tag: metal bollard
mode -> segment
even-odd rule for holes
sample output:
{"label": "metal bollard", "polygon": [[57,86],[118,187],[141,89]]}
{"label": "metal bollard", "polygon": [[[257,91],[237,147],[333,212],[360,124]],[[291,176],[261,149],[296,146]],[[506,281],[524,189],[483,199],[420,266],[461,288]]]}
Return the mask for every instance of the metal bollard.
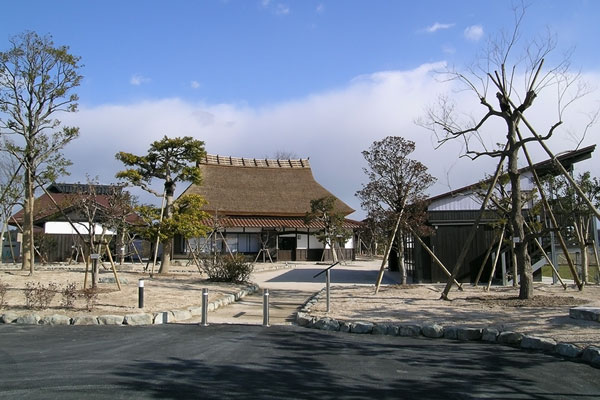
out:
{"label": "metal bollard", "polygon": [[139,279],[138,284],[138,308],[143,308],[144,306],[144,279]]}
{"label": "metal bollard", "polygon": [[263,326],[269,327],[269,293],[268,289],[264,289],[263,292]]}
{"label": "metal bollard", "polygon": [[208,289],[204,288],[202,290],[202,317],[201,326],[208,326],[207,320],[208,314]]}
{"label": "metal bollard", "polygon": [[326,312],[329,313],[330,311],[330,269],[327,269],[326,274]]}

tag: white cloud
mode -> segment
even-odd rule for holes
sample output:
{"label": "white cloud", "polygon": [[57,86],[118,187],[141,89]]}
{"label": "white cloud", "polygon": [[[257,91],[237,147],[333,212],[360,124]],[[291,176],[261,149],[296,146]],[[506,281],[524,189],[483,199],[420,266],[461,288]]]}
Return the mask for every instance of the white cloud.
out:
{"label": "white cloud", "polygon": [[274,12],[278,15],[288,15],[290,12],[290,8],[288,5],[280,3],[278,3],[275,8]]}
{"label": "white cloud", "polygon": [[130,84],[135,86],[139,86],[143,84],[147,83],[151,81],[150,79],[139,74],[134,74],[130,79]]}
{"label": "white cloud", "polygon": [[435,22],[434,24],[426,28],[425,29],[426,32],[430,33],[434,33],[438,31],[438,30],[442,30],[451,28],[456,24],[452,23],[445,23],[447,24]]}
{"label": "white cloud", "polygon": [[190,86],[192,89],[196,89],[200,88],[201,84],[198,81],[194,80],[190,82]]}
{"label": "white cloud", "polygon": [[467,40],[474,41],[478,41],[483,37],[484,31],[482,26],[480,25],[474,25],[467,27],[464,31],[464,36]]}
{"label": "white cloud", "polygon": [[320,14],[324,13],[325,9],[325,5],[323,3],[319,3],[316,8],[316,11],[319,15]]}
{"label": "white cloud", "polygon": [[[424,65],[409,71],[386,71],[360,76],[340,88],[262,107],[234,104],[193,103],[174,98],[127,104],[109,104],[92,108],[82,107],[78,113],[63,115],[64,124],[80,126],[81,137],[67,146],[65,153],[74,163],[72,177],[63,180],[84,181],[86,173],[108,183],[115,181],[114,174],[123,166],[113,158],[119,150],[143,155],[151,142],[165,136],[192,136],[205,142],[208,153],[248,157],[264,157],[279,151],[290,151],[301,157],[309,157],[316,180],[357,210],[361,207],[354,195],[364,181],[362,152],[373,142],[389,135],[399,135],[416,142],[417,146],[414,157],[423,162],[438,179],[430,194],[436,194],[472,183],[492,172],[496,161],[486,158],[472,161],[459,157],[462,150],[460,141],[450,142],[435,151],[436,140],[429,132],[413,123],[416,118],[424,115],[426,105],[434,103],[440,93],[450,93],[464,109],[466,116],[480,117],[484,111],[472,92],[456,91],[451,82],[440,83],[432,71],[442,69],[443,63]],[[537,98],[530,114],[530,121],[544,130],[552,123],[548,116],[554,115],[556,107],[550,100],[551,91]],[[588,98],[579,106],[577,112],[565,116],[565,129],[578,133],[586,106],[597,106],[597,98]],[[562,132],[557,132],[551,147],[556,153],[574,147]],[[547,156],[538,149],[530,148],[536,162]],[[587,79],[598,87],[600,74]],[[595,175],[600,177],[600,162],[587,168],[596,168]],[[500,131],[490,142],[500,141],[504,138]],[[586,144],[597,143],[599,138],[589,136]],[[177,189],[184,189],[186,185],[182,184]]]}

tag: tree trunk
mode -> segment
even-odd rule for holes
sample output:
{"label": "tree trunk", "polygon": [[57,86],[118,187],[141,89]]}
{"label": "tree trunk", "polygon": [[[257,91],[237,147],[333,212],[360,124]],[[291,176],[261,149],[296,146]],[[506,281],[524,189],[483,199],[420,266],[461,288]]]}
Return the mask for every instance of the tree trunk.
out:
{"label": "tree trunk", "polygon": [[[173,238],[169,238],[162,242],[163,248],[162,250],[161,263],[158,273],[160,274],[164,274],[168,273],[171,265],[171,255],[173,247]],[[173,203],[174,199],[175,183],[168,180],[165,183],[165,197],[166,201],[165,208],[165,215],[167,219],[172,218],[173,214]]]}
{"label": "tree trunk", "polygon": [[330,247],[332,254],[333,263],[339,262],[338,261],[338,257],[337,252],[335,248],[335,244],[332,240],[330,243]]}
{"label": "tree trunk", "polygon": [[398,258],[399,270],[401,274],[401,284],[406,286],[407,282],[407,274],[405,262],[404,245],[404,239],[403,241],[404,236],[403,232],[398,232],[397,239],[397,250]]}
{"label": "tree trunk", "polygon": [[517,277],[518,273],[517,266],[517,256],[514,242],[511,239],[511,262],[512,266],[513,282],[513,287],[517,287],[518,286]]}
{"label": "tree trunk", "polygon": [[519,148],[516,144],[516,126],[515,122],[511,120],[509,124],[508,140],[510,144],[508,152],[508,173],[511,183],[511,211],[510,216],[513,229],[513,240],[518,240],[515,244],[515,248],[517,263],[517,269],[520,276],[520,288],[519,299],[529,299],[533,297],[533,275],[530,257],[528,251],[527,245],[525,242],[524,219],[522,213],[523,204],[518,163],[518,156]]}
{"label": "tree trunk", "polygon": [[34,261],[35,261],[33,228],[34,228],[33,222],[34,218],[34,193],[31,173],[29,168],[26,168],[24,183],[25,189],[24,209],[23,216],[23,227],[22,263],[22,270],[24,271],[29,270],[32,276],[34,272]]}

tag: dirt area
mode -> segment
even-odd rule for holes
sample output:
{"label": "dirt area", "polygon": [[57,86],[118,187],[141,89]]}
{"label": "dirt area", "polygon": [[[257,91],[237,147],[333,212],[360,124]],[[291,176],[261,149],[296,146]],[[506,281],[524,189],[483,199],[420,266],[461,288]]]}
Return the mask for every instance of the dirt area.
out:
{"label": "dirt area", "polygon": [[576,320],[569,317],[569,307],[584,305],[600,307],[600,286],[588,286],[581,292],[574,287],[569,287],[566,291],[560,286],[537,284],[535,288],[535,297],[530,300],[518,300],[518,290],[511,287],[492,287],[488,293],[481,287],[464,286],[464,291],[459,291],[455,288],[450,292],[451,301],[439,300],[444,285],[433,285],[383,286],[376,296],[372,287],[357,286],[349,287],[331,287],[330,313],[325,313],[326,305],[324,299],[314,306],[310,313],[319,317],[326,316],[341,320],[425,324],[435,323],[446,326],[490,327],[502,330],[510,330],[577,344],[583,346],[592,344],[600,345],[600,322]]}
{"label": "dirt area", "polygon": [[[96,315],[109,314],[122,315],[141,312],[138,306],[138,280],[144,278],[144,312],[154,312],[202,306],[202,288],[209,288],[209,301],[215,300],[225,295],[237,293],[244,285],[207,282],[195,267],[174,266],[172,272],[165,276],[154,275],[151,279],[148,273],[143,271],[142,264],[118,266],[118,274],[122,289],[119,291],[115,282],[113,272],[100,266],[99,278],[110,278],[112,283],[98,283],[98,298],[96,304],[91,312],[87,311],[85,298],[78,297],[73,308],[67,309],[62,307],[63,297],[60,292],[54,296],[49,308],[42,310],[31,310],[27,308],[24,290],[28,281],[35,284],[39,282],[45,286],[52,282],[58,285],[58,291],[64,289],[68,283],[75,283],[80,295],[84,282],[85,264],[67,266],[63,265],[40,266],[33,277],[17,268],[4,265],[0,268],[0,282],[9,286],[4,298],[6,305],[0,310],[0,314],[6,311],[13,311],[19,313],[34,312],[39,315],[63,314],[73,316],[91,314]],[[90,287],[91,275],[88,275],[87,287]]]}

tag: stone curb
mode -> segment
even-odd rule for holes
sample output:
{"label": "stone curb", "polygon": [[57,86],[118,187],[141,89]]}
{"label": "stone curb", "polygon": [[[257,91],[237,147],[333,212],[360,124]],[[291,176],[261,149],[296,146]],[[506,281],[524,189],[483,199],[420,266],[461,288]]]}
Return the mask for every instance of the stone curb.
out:
{"label": "stone curb", "polygon": [[315,329],[361,334],[421,337],[432,339],[441,338],[465,342],[477,341],[487,343],[495,343],[532,351],[538,351],[557,356],[573,361],[583,362],[600,369],[600,347],[591,345],[582,349],[576,345],[569,343],[558,343],[553,339],[534,336],[511,331],[501,331],[490,328],[478,328],[459,326],[444,326],[436,324],[422,325],[411,324],[375,323],[367,321],[344,321],[326,317],[318,318],[310,314],[312,308],[325,294],[325,289],[322,289],[307,300],[296,315],[296,324],[303,327]]}
{"label": "stone curb", "polygon": [[[70,317],[62,314],[58,314],[41,317],[35,313],[26,314],[20,315],[14,312],[9,311],[0,315],[0,323],[8,324],[47,325],[122,325],[135,326],[168,323],[183,321],[202,314],[202,307],[189,307],[191,308],[180,310],[172,310],[150,313],[139,313],[123,315],[87,315]],[[237,301],[248,295],[253,293],[259,290],[259,286],[254,284],[245,287],[235,294],[226,295],[208,304],[208,311],[211,312]]]}

